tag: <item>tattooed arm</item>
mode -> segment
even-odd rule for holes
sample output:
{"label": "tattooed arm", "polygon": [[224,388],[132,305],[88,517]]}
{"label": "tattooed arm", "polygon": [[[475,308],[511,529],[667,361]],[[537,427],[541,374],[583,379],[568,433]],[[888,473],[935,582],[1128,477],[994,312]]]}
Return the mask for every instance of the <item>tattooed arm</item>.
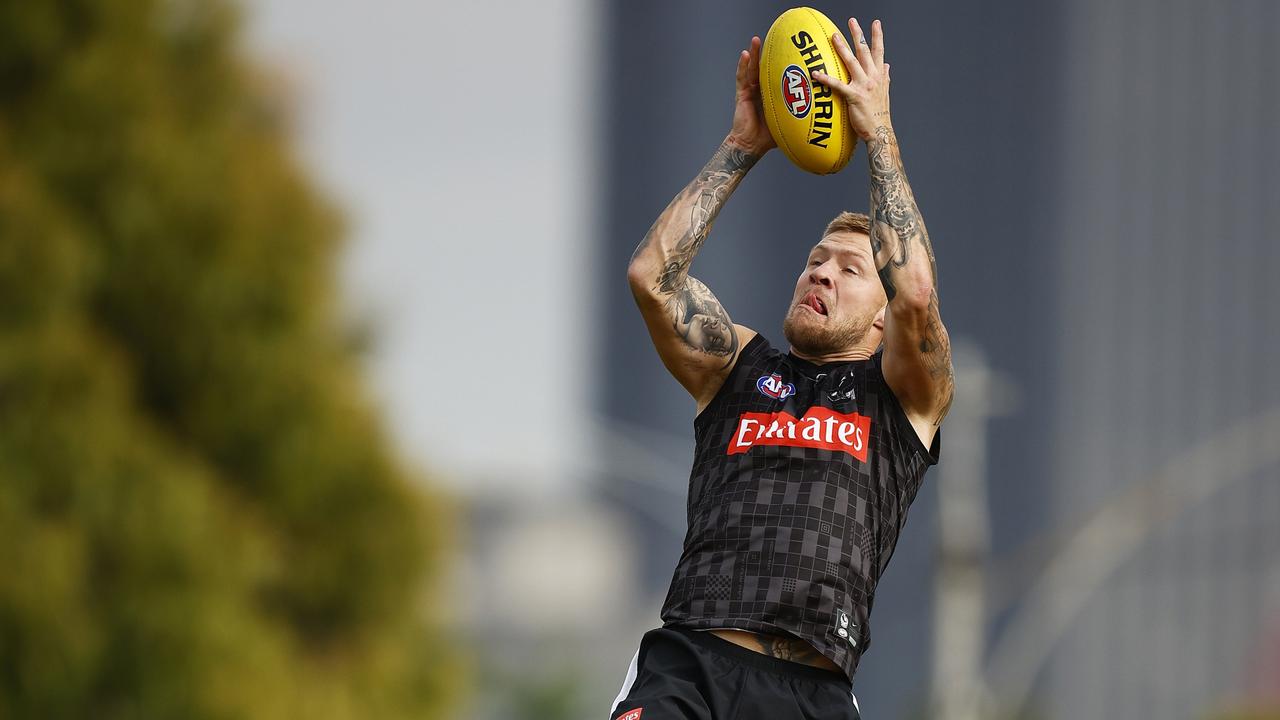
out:
{"label": "tattooed arm", "polygon": [[848,22],[856,50],[851,50],[839,32],[833,38],[838,53],[850,72],[851,81],[845,85],[825,75],[815,75],[815,79],[834,88],[848,103],[850,127],[867,143],[870,177],[870,238],[874,259],[888,302],[884,333],[883,369],[885,378],[923,441],[929,445],[952,402],[954,383],[949,337],[941,320],[938,303],[936,264],[930,238],[905,173],[889,114],[889,65],[884,62],[884,38],[881,22],[874,21],[869,45],[856,20]]}
{"label": "tattooed arm", "polygon": [[713,398],[736,359],[741,348],[755,332],[734,324],[714,294],[702,282],[689,275],[689,266],[710,231],[711,225],[727,199],[758,158],[726,141],[692,182],[667,206],[635,251],[628,272],[629,283],[659,355],[670,372],[698,402],[698,412]]}
{"label": "tattooed arm", "polygon": [[628,271],[629,283],[659,355],[670,372],[697,401],[699,413],[719,389],[743,346],[756,334],[748,328],[734,324],[714,294],[701,282],[688,274],[690,265],[709,233],[714,220],[745,174],[774,143],[759,113],[758,63],[760,40],[754,37],[749,50],[740,53],[737,71],[737,92],[732,131],[701,172],[663,211],[634,252]]}
{"label": "tattooed arm", "polygon": [[876,137],[868,143],[871,196],[871,241],[874,259],[889,302],[886,315],[883,366],[884,375],[922,439],[928,446],[951,405],[955,385],[949,337],[941,319],[936,284],[936,264],[930,238],[906,177],[893,130],[887,123],[876,128]]}

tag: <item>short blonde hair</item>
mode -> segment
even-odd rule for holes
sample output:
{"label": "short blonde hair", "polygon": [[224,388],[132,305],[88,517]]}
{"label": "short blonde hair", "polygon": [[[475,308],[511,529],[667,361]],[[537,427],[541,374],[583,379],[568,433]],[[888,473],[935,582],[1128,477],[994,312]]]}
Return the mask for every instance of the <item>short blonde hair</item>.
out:
{"label": "short blonde hair", "polygon": [[870,218],[867,214],[844,211],[835,217],[827,226],[823,233],[823,238],[835,232],[853,232],[870,236]]}

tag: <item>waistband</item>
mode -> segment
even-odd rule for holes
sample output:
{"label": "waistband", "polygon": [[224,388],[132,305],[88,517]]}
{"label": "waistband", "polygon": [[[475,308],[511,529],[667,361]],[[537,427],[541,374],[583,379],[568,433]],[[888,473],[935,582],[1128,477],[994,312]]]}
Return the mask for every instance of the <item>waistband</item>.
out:
{"label": "waistband", "polygon": [[708,630],[696,630],[679,626],[670,626],[666,628],[684,636],[693,643],[723,657],[727,657],[743,665],[770,672],[803,679],[834,683],[847,689],[852,685],[844,673],[769,656],[738,645],[717,636]]}

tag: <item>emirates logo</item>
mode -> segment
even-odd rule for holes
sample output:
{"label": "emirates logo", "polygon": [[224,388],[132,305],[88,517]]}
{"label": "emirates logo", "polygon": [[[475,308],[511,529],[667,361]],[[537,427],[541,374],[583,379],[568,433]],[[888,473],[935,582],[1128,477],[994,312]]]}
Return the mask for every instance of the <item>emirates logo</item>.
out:
{"label": "emirates logo", "polygon": [[726,451],[729,455],[745,453],[757,446],[778,446],[816,448],[846,453],[863,462],[867,460],[870,419],[857,413],[842,414],[821,406],[814,406],[798,419],[786,412],[742,414]]}

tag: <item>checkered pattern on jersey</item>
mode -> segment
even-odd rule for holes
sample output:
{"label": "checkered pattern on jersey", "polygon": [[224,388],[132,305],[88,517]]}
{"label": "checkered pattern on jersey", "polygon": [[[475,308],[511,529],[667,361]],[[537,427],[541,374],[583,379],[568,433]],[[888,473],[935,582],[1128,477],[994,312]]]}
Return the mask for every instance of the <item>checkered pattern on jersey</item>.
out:
{"label": "checkered pattern on jersey", "polygon": [[[779,351],[758,334],[745,348],[716,397],[694,421],[696,448],[689,489],[688,532],[661,615],[666,624],[699,628],[730,627],[759,632],[789,633],[808,641],[853,677],[861,655],[870,644],[868,621],[877,582],[886,567],[926,469],[936,462],[936,451],[924,448],[884,381],[879,368],[879,356],[867,361],[816,365]],[[838,450],[757,444],[742,454],[727,454],[742,414],[785,412],[799,419],[813,406],[870,417],[867,462]],[[782,399],[769,396],[756,387],[760,378],[775,374],[795,392]]]}

